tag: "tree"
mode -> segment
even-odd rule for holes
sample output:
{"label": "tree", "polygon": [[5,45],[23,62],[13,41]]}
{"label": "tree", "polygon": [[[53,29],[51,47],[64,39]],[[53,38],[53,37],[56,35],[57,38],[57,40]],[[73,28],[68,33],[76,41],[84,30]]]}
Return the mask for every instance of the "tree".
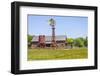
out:
{"label": "tree", "polygon": [[74,45],[79,47],[83,47],[84,45],[84,38],[78,38],[74,40]]}
{"label": "tree", "polygon": [[87,47],[88,45],[88,38],[87,36],[84,40],[84,46]]}
{"label": "tree", "polygon": [[73,44],[74,40],[71,38],[67,38],[66,40],[69,45],[71,45],[71,48],[73,48]]}
{"label": "tree", "polygon": [[34,36],[28,35],[28,43],[30,43],[33,37]]}

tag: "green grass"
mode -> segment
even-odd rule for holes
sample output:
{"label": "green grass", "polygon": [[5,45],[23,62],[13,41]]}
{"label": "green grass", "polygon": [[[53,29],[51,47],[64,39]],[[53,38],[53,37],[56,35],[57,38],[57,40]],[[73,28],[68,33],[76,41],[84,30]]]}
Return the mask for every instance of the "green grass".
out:
{"label": "green grass", "polygon": [[57,50],[49,49],[28,49],[28,60],[46,60],[57,59],[55,60],[60,59],[81,59],[88,58],[88,53],[87,48],[80,48],[76,49],[55,49]]}

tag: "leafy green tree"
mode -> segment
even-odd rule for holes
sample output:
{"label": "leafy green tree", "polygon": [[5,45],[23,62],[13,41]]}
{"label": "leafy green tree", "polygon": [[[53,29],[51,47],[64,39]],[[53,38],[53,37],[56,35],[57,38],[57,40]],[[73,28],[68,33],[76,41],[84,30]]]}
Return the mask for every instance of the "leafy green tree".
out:
{"label": "leafy green tree", "polygon": [[87,47],[88,45],[88,38],[87,36],[84,40],[84,46]]}
{"label": "leafy green tree", "polygon": [[82,38],[78,38],[74,40],[74,45],[79,47],[83,47],[84,45],[84,39]]}
{"label": "leafy green tree", "polygon": [[28,35],[28,43],[30,43],[33,37],[34,36]]}
{"label": "leafy green tree", "polygon": [[69,45],[71,45],[71,48],[73,48],[73,45],[74,39],[70,38],[67,38],[66,40]]}

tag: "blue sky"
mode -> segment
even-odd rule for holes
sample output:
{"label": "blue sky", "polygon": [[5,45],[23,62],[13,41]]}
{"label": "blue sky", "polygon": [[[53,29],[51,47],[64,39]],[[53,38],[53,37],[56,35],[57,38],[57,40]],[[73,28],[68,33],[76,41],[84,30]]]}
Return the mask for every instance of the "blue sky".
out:
{"label": "blue sky", "polygon": [[56,30],[55,28],[56,35],[65,35],[70,38],[70,37],[73,38],[82,37],[86,37],[88,33],[88,17],[84,17],[74,16],[47,16],[43,15],[45,16],[41,15],[28,15],[28,34],[33,35],[51,35],[52,33],[51,27],[48,22],[49,20],[49,19],[53,18],[56,22],[56,27],[55,25]]}

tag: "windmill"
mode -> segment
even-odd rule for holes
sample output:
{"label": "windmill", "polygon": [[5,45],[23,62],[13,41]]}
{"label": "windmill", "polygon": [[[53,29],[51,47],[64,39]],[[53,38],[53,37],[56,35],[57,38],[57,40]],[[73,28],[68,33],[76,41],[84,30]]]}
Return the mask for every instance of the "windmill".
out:
{"label": "windmill", "polygon": [[52,47],[56,47],[56,43],[55,34],[55,25],[56,23],[54,19],[52,17],[49,21],[49,25],[51,26],[52,30],[52,37],[51,41],[52,39],[51,46]]}

